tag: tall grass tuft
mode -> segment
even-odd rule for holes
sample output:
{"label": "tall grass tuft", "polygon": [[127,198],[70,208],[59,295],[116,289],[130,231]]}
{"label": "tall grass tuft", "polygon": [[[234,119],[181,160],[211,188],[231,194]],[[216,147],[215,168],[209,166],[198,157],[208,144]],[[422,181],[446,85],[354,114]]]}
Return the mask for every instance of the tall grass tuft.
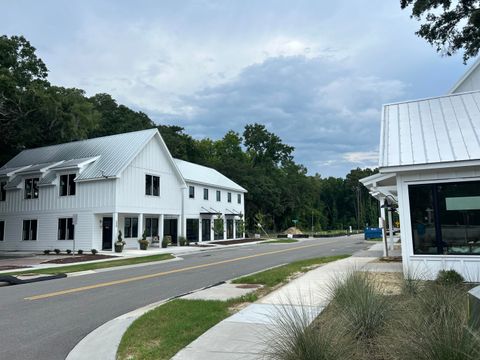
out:
{"label": "tall grass tuft", "polygon": [[388,335],[392,339],[391,348],[399,359],[412,360],[467,360],[480,359],[480,334],[468,326],[468,314],[465,291],[464,287],[434,283],[424,287],[418,295],[411,300],[406,311],[402,311],[398,319],[392,323]]}
{"label": "tall grass tuft", "polygon": [[342,329],[336,326],[332,326],[332,322],[314,322],[312,325],[313,315],[309,306],[303,306],[283,305],[278,307],[278,313],[273,319],[274,324],[271,329],[271,333],[268,338],[268,350],[266,354],[266,358],[274,360],[340,360],[352,358],[353,350],[353,343],[350,336]]}
{"label": "tall grass tuft", "polygon": [[342,279],[335,279],[331,286],[332,305],[348,331],[353,337],[359,341],[370,340],[376,337],[382,330],[387,320],[392,307],[389,299],[381,294],[376,283],[368,277],[368,273],[356,271],[351,273],[342,281]]}

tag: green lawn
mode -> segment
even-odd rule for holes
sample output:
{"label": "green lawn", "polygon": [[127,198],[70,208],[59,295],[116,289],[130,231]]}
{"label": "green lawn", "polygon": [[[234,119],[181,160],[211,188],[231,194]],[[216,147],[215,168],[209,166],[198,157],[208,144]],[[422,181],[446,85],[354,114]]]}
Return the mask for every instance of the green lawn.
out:
{"label": "green lawn", "polygon": [[216,324],[231,315],[230,307],[243,302],[252,302],[256,300],[256,295],[252,295],[226,301],[175,299],[145,314],[132,323],[123,336],[117,352],[117,359],[121,360],[132,359],[138,360],[155,359],[169,359],[179,351]]}
{"label": "green lawn", "polygon": [[49,274],[68,273],[107,268],[115,267],[119,266],[139,264],[143,263],[160,261],[172,259],[175,257],[170,254],[160,254],[158,255],[153,255],[149,256],[139,257],[117,260],[113,260],[101,262],[93,263],[81,263],[74,265],[51,268],[40,269],[30,270],[27,269],[20,272],[16,272],[4,273],[0,275],[11,275],[34,274]]}
{"label": "green lawn", "polygon": [[295,239],[279,239],[277,240],[273,240],[265,241],[262,243],[260,244],[271,243],[294,243],[299,241]]}
{"label": "green lawn", "polygon": [[235,279],[232,283],[247,284],[262,284],[269,287],[272,287],[286,282],[291,275],[298,272],[307,272],[314,266],[349,257],[351,255],[339,255],[335,256],[331,256],[315,258],[293,262],[289,264],[278,267],[247,276]]}

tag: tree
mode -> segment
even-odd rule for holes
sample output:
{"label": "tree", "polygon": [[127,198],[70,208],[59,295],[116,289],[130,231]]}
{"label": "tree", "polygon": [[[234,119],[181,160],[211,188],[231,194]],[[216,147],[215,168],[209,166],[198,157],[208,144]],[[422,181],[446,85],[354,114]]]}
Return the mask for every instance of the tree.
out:
{"label": "tree", "polygon": [[435,47],[437,51],[445,55],[450,56],[463,48],[464,52],[463,56],[464,62],[478,54],[480,47],[480,0],[401,0],[401,8],[404,9],[410,6],[412,7],[412,17],[420,21],[424,20],[416,34],[426,40]]}

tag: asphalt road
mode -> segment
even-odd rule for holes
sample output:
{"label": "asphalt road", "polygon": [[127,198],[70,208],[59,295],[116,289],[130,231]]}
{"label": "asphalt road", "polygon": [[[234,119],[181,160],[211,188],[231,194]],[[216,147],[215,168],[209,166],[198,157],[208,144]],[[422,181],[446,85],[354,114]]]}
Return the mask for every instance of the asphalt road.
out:
{"label": "asphalt road", "polygon": [[339,254],[351,254],[367,247],[360,236],[318,239],[289,244],[265,244],[210,250],[183,256],[183,260],[164,263],[160,262],[148,265],[104,271],[93,274],[28,284],[5,287],[0,287],[0,359],[10,360],[21,359],[51,360],[64,359],[73,347],[87,334],[104,323],[122,314],[129,312],[142,306],[270,267],[302,259]]}

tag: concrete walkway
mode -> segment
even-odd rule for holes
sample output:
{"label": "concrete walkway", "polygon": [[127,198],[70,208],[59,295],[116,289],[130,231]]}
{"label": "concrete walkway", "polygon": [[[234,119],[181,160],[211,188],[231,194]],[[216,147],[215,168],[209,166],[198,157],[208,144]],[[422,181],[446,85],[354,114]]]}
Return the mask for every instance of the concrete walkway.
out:
{"label": "concrete walkway", "polygon": [[354,256],[324,265],[305,274],[266,296],[230,317],[217,324],[174,356],[174,360],[235,359],[249,360],[258,359],[263,359],[267,348],[268,339],[275,335],[275,320],[283,314],[296,311],[307,315],[309,320],[313,321],[329,302],[329,287],[333,278],[337,279],[354,270],[368,269],[370,271],[401,271],[401,263],[372,263],[379,255],[382,250],[382,243],[373,245],[368,251],[361,252],[362,257]]}

